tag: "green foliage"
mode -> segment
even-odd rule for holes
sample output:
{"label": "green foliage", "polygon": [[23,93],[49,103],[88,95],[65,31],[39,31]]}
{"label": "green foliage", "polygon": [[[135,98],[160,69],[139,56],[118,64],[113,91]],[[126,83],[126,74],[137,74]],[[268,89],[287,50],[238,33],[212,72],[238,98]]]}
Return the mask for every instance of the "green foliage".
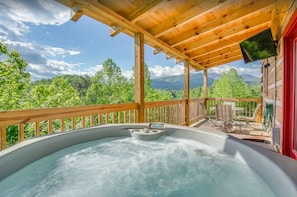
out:
{"label": "green foliage", "polygon": [[24,108],[24,100],[27,88],[31,79],[30,74],[25,71],[27,64],[25,60],[21,57],[17,51],[8,49],[7,46],[0,42],[0,101],[0,110],[7,110]]}
{"label": "green foliage", "polygon": [[203,87],[197,87],[190,90],[190,98],[202,98],[203,94]]}
{"label": "green foliage", "polygon": [[238,75],[236,70],[232,68],[228,72],[223,74],[220,78],[213,83],[213,88],[211,92],[211,97],[220,98],[236,98],[251,97],[252,93],[247,83],[245,83],[243,78],[242,77]]}
{"label": "green foliage", "polygon": [[51,107],[70,106],[74,106],[82,104],[81,100],[80,100],[78,92],[62,77],[58,77],[53,79],[51,83],[47,85],[42,84],[31,87],[30,94],[30,100],[28,100],[27,106],[30,106],[30,108],[38,108]]}
{"label": "green foliage", "polygon": [[131,102],[132,100],[131,96],[133,91],[133,83],[123,76],[121,71],[119,67],[112,61],[109,57],[103,64],[103,69],[98,71],[95,76],[91,80],[92,82],[86,94],[86,104],[111,104],[120,103]]}
{"label": "green foliage", "polygon": [[83,100],[86,96],[87,91],[91,84],[91,77],[87,75],[64,75],[60,77],[62,77],[76,90],[77,90],[81,99]]}
{"label": "green foliage", "polygon": [[253,83],[250,87],[252,93],[252,97],[261,97],[262,95],[261,88],[262,84],[259,82],[255,83]]}

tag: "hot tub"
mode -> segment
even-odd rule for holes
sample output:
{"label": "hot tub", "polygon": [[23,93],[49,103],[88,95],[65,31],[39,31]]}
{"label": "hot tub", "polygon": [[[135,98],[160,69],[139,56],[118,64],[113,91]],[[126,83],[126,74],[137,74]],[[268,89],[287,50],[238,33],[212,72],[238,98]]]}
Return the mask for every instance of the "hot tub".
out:
{"label": "hot tub", "polygon": [[[19,189],[28,186],[31,190],[32,186],[27,184],[36,176],[40,176],[44,182],[39,182],[34,195],[47,196],[46,192],[60,196],[64,195],[91,196],[200,196],[221,196],[225,194],[229,196],[261,196],[297,197],[297,165],[296,161],[268,150],[263,149],[247,142],[241,141],[218,131],[205,131],[195,128],[167,125],[164,131],[164,135],[154,141],[143,141],[132,138],[130,131],[134,129],[144,129],[148,124],[101,125],[100,126],[31,139],[0,152],[0,195],[19,194],[29,196],[34,193],[26,193],[26,189],[18,194],[18,184],[22,184]],[[58,170],[52,169],[62,164],[50,163],[56,159],[61,161],[62,157],[65,166]],[[62,184],[56,181],[64,180],[69,176],[71,180],[67,182],[69,190],[61,187]],[[90,170],[87,179],[83,179],[80,173],[86,169]],[[52,178],[43,180],[43,176],[51,176],[57,174],[59,180]],[[236,174],[247,171],[246,175],[255,173],[255,177],[248,177],[244,174]],[[49,174],[41,174],[49,168]],[[267,194],[261,194],[263,188]],[[245,188],[251,190],[244,193]],[[81,157],[89,154],[88,158]],[[109,177],[115,177],[110,181]],[[98,160],[93,159],[98,156]],[[67,171],[68,175],[63,175]]]}

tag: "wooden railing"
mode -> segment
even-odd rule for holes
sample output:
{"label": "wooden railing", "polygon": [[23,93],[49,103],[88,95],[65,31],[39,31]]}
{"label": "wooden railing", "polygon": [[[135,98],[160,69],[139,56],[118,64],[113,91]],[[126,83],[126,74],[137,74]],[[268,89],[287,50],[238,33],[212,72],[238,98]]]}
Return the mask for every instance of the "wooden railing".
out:
{"label": "wooden railing", "polygon": [[[105,124],[128,123],[136,123],[139,107],[137,103],[128,103],[126,104],[93,105],[74,107],[52,108],[27,110],[7,111],[0,111],[0,114],[1,150],[18,142],[35,137],[45,135],[61,132],[68,131]],[[145,102],[145,122],[161,122],[178,125],[186,125],[185,118],[185,108],[186,100],[173,100],[169,101]],[[190,107],[189,116],[190,124],[194,123],[203,118],[203,113],[200,107],[199,103],[206,102],[207,109],[217,104],[227,101],[232,101],[236,102],[238,106],[245,107],[245,114],[251,114],[257,103],[258,103],[262,100],[253,98],[249,99],[227,99],[199,98],[197,99],[190,99],[189,102]]]}
{"label": "wooden railing", "polygon": [[[0,114],[1,142],[1,150],[5,149],[8,146],[12,145],[17,142],[21,142],[29,138],[61,132],[89,127],[97,125],[115,123],[134,123],[137,117],[138,104],[134,103],[129,103],[127,104],[119,104],[97,105],[74,107],[52,108],[27,110],[7,111],[1,111]],[[13,138],[17,135],[17,139]]]}

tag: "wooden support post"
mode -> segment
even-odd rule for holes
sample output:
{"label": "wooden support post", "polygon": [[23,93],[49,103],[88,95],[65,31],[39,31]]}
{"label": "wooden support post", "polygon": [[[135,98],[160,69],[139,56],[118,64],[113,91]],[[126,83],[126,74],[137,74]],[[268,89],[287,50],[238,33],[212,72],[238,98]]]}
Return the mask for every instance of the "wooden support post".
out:
{"label": "wooden support post", "polygon": [[203,85],[204,91],[203,89],[204,94],[204,98],[205,100],[208,96],[208,74],[207,70],[204,70],[204,76]]}
{"label": "wooden support post", "polygon": [[189,61],[187,60],[185,61],[184,62],[184,98],[186,102],[185,103],[185,125],[188,126],[189,126],[189,118],[190,120],[189,113],[189,96],[190,98],[189,93],[190,95],[189,90],[190,74]]}
{"label": "wooden support post", "polygon": [[136,123],[140,123],[144,122],[144,35],[141,33],[135,33],[135,102],[139,104],[138,113],[136,117],[137,117]]}

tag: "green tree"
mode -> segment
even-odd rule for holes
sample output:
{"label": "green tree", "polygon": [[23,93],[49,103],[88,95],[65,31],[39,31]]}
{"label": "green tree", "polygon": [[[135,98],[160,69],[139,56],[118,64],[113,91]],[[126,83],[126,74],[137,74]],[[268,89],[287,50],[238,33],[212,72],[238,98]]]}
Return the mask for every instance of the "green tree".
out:
{"label": "green tree", "polygon": [[190,98],[201,98],[203,95],[203,91],[201,86],[197,86],[199,87],[196,87],[190,90]]}
{"label": "green tree", "polygon": [[236,69],[231,68],[228,72],[223,74],[220,78],[213,83],[212,92],[211,96],[213,97],[222,98],[236,98],[251,97],[251,91],[247,84],[242,77],[238,75]]}
{"label": "green tree", "polygon": [[63,77],[70,85],[71,83],[72,87],[78,91],[80,96],[81,100],[84,100],[86,96],[87,91],[91,84],[91,77],[87,75],[64,75],[60,77]]}
{"label": "green tree", "polygon": [[6,44],[0,43],[0,109],[3,110],[21,109],[25,107],[24,104],[26,96],[26,91],[31,79],[31,77],[29,73],[25,71],[27,64],[25,60],[21,57],[17,51],[13,50],[9,50]]}
{"label": "green tree", "polygon": [[252,84],[251,84],[250,88],[252,92],[252,97],[261,97],[262,95],[261,89],[262,85],[260,82],[256,82]]}
{"label": "green tree", "polygon": [[103,69],[98,71],[95,76],[91,78],[92,83],[87,91],[86,96],[86,104],[110,104],[119,103],[132,102],[134,97],[130,98],[133,91],[133,85],[130,80],[123,76],[120,68],[115,64],[111,58],[108,58],[103,64]]}
{"label": "green tree", "polygon": [[[164,90],[156,90],[152,88],[152,82],[151,77],[148,66],[147,64],[144,64],[144,87],[145,101],[151,101],[166,100],[170,100],[174,98],[174,96],[172,93],[172,92]],[[132,80],[133,82],[133,86],[136,84],[134,83],[135,77],[135,68],[133,65],[133,76]]]}
{"label": "green tree", "polygon": [[72,106],[76,106],[81,104],[81,101],[79,97],[79,93],[62,77],[55,77],[49,85],[45,84],[41,84],[35,85],[31,87],[30,94],[30,99],[28,102],[28,106],[30,106],[30,108],[36,108],[53,107]]}

